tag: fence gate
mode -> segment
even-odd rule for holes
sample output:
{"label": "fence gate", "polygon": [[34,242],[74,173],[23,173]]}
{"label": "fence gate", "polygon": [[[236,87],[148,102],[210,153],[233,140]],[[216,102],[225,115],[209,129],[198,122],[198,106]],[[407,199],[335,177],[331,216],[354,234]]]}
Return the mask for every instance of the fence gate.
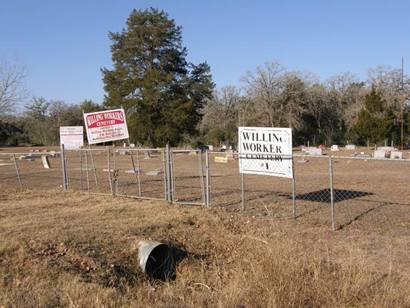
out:
{"label": "fence gate", "polygon": [[173,197],[172,201],[181,204],[204,205],[209,205],[209,164],[207,151],[193,150],[170,150],[170,167],[171,171],[170,175],[171,179],[171,188]]}

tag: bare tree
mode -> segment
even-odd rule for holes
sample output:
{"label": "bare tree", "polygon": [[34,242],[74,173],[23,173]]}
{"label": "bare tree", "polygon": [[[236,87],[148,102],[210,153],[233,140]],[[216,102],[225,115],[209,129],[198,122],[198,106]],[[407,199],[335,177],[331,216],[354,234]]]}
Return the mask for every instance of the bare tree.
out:
{"label": "bare tree", "polygon": [[269,126],[277,126],[283,121],[284,115],[280,105],[280,96],[283,86],[283,78],[285,71],[285,67],[278,62],[267,62],[263,67],[259,66],[256,68],[255,72],[249,72],[241,79],[246,84],[245,89],[248,99],[258,106],[257,110],[261,110],[260,119],[262,120],[262,124]]}
{"label": "bare tree", "polygon": [[401,106],[403,101],[403,92],[409,93],[410,89],[410,80],[409,76],[405,75],[403,77],[403,85],[402,82],[402,73],[400,69],[392,68],[388,66],[378,66],[368,70],[368,76],[367,81],[368,85],[374,87],[381,93],[383,97],[386,101],[388,106],[393,108],[397,112],[401,110]]}
{"label": "bare tree", "polygon": [[23,81],[25,77],[25,72],[24,68],[14,63],[9,63],[2,61],[4,62],[0,62],[0,115],[2,115],[16,111],[16,104],[25,98],[27,94],[27,92],[24,86]]}

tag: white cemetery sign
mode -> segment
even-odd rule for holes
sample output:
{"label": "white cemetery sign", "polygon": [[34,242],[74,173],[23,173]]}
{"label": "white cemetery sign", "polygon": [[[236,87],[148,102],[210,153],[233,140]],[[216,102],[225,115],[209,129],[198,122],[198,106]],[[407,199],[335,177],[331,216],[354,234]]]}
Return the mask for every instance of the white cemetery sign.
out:
{"label": "white cemetery sign", "polygon": [[238,127],[238,139],[239,163],[240,173],[266,175],[290,178],[293,178],[292,165],[292,132],[291,128],[249,127]]}
{"label": "white cemetery sign", "polygon": [[99,112],[85,113],[84,116],[85,127],[86,127],[88,143],[90,144],[94,144],[111,141],[126,139],[129,137],[126,121],[125,113],[123,109],[116,109],[112,110],[108,110]]}
{"label": "white cemetery sign", "polygon": [[65,149],[77,149],[81,148],[84,144],[83,137],[83,127],[81,126],[61,126],[60,129],[60,145],[64,144]]}

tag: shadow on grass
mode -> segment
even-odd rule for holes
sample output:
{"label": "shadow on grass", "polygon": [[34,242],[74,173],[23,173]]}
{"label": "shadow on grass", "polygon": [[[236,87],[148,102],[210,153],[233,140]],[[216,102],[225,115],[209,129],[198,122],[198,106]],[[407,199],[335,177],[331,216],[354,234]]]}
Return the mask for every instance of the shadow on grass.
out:
{"label": "shadow on grass", "polygon": [[[330,203],[331,199],[330,189],[324,189],[316,191],[296,195],[296,200],[303,200],[317,202]],[[338,189],[333,189],[333,198],[334,202],[339,202],[351,199],[354,199],[375,194],[370,192],[350,190]]]}

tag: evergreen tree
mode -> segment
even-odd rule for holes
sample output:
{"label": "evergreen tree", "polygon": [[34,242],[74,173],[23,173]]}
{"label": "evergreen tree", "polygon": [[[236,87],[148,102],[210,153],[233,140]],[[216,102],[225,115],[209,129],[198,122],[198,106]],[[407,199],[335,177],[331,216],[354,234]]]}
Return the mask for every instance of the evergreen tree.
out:
{"label": "evergreen tree", "polygon": [[358,116],[358,120],[354,128],[354,133],[356,134],[357,140],[360,144],[364,144],[368,141],[371,143],[383,143],[386,139],[393,140],[397,143],[398,139],[398,128],[393,111],[390,107],[386,109],[386,103],[379,92],[372,88],[371,92],[366,95],[364,107],[360,112]]}
{"label": "evergreen tree", "polygon": [[133,141],[155,146],[163,145],[168,141],[174,144],[180,142],[183,134],[195,134],[197,124],[200,119],[199,111],[207,99],[211,99],[213,85],[209,67],[205,62],[196,66],[186,62],[187,49],[182,46],[181,29],[164,11],[151,8],[143,11],[133,10],[127,21],[126,29],[119,33],[110,33],[110,38],[113,43],[111,47],[113,66],[113,70],[102,68],[104,87],[106,92],[105,105],[109,107],[124,107],[127,114],[131,137]]}

